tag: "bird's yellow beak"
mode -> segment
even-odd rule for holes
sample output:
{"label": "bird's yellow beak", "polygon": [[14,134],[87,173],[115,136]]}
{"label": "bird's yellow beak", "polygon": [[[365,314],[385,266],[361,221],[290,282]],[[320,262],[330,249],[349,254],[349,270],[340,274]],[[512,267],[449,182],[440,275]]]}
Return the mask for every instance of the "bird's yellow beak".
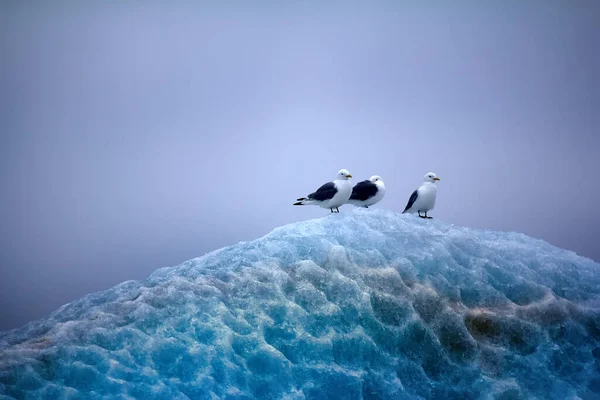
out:
{"label": "bird's yellow beak", "polygon": [[348,178],[352,178],[352,175],[350,174],[347,175]]}
{"label": "bird's yellow beak", "polygon": [[435,176],[434,181],[440,181],[440,178],[436,177]]}

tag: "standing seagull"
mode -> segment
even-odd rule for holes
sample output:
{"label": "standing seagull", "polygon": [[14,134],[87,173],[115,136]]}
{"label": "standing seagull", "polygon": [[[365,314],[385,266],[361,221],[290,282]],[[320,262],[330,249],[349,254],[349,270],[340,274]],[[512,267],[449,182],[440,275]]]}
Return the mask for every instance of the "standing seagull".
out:
{"label": "standing seagull", "polygon": [[354,187],[348,203],[352,204],[358,207],[364,207],[366,208],[377,203],[383,199],[386,190],[385,185],[380,176],[374,175],[370,179],[359,182]]}
{"label": "standing seagull", "polygon": [[[437,189],[435,182],[441,180],[433,173],[431,172],[425,175],[423,184],[418,189],[413,192],[403,213],[409,212],[411,213],[418,212],[419,217],[431,219],[432,217],[427,216],[427,212],[431,211],[434,208],[436,199]],[[425,212],[425,216],[421,216],[421,212]]]}
{"label": "standing seagull", "polygon": [[352,176],[346,169],[342,169],[338,172],[336,180],[323,184],[319,189],[303,198],[298,198],[296,203],[293,205],[317,205],[323,208],[329,208],[332,213],[337,212],[339,213],[339,207],[347,202],[352,192],[352,184],[349,180]]}

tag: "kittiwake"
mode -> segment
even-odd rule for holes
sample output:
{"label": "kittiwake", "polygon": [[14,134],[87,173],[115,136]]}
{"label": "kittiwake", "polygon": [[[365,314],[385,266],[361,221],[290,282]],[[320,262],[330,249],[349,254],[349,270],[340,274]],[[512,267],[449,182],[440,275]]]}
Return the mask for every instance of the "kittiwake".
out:
{"label": "kittiwake", "polygon": [[[432,217],[427,216],[427,212],[431,211],[434,208],[437,194],[437,187],[435,182],[440,180],[434,173],[430,172],[425,175],[423,184],[416,190],[412,194],[403,213],[411,213],[418,212],[419,217],[431,219]],[[425,212],[423,217],[420,212]]]}
{"label": "kittiwake", "polygon": [[302,198],[298,198],[296,203],[293,205],[317,205],[321,207],[330,209],[332,213],[335,212],[339,212],[339,207],[347,202],[352,192],[352,182],[348,179],[353,176],[345,169],[341,169],[337,175],[337,179],[333,181],[324,184],[314,192]]}
{"label": "kittiwake", "polygon": [[359,182],[354,187],[348,203],[359,207],[363,207],[367,208],[377,203],[383,199],[386,190],[385,185],[380,176],[374,174],[370,179]]}

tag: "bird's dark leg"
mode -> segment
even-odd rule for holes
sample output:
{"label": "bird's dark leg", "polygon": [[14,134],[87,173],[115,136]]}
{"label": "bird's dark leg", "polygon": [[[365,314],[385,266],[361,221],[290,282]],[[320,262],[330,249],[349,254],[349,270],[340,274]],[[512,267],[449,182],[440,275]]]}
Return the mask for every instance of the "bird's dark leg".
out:
{"label": "bird's dark leg", "polygon": [[418,212],[418,215],[419,217],[424,219],[428,217],[425,216],[422,216],[421,213],[420,209]]}
{"label": "bird's dark leg", "polygon": [[427,216],[427,212],[425,212],[425,218],[429,219],[433,219],[431,218],[433,217]]}
{"label": "bird's dark leg", "polygon": [[339,209],[337,206],[336,209],[337,213],[339,213]]}
{"label": "bird's dark leg", "polygon": [[335,213],[334,212],[333,208],[330,208],[331,213]]}
{"label": "bird's dark leg", "polygon": [[365,204],[365,208],[368,208],[367,204],[366,206]]}

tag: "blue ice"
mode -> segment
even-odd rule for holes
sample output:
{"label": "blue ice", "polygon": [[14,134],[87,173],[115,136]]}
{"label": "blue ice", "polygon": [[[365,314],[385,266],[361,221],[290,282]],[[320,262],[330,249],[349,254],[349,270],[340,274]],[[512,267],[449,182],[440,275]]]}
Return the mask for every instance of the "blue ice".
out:
{"label": "blue ice", "polygon": [[484,399],[600,399],[600,264],[522,234],[475,230],[378,209],[356,210],[281,227],[261,238],[222,249],[172,268],[160,269],[143,282],[130,281],[62,307],[47,318],[30,323],[21,329],[0,333],[0,399]]}

